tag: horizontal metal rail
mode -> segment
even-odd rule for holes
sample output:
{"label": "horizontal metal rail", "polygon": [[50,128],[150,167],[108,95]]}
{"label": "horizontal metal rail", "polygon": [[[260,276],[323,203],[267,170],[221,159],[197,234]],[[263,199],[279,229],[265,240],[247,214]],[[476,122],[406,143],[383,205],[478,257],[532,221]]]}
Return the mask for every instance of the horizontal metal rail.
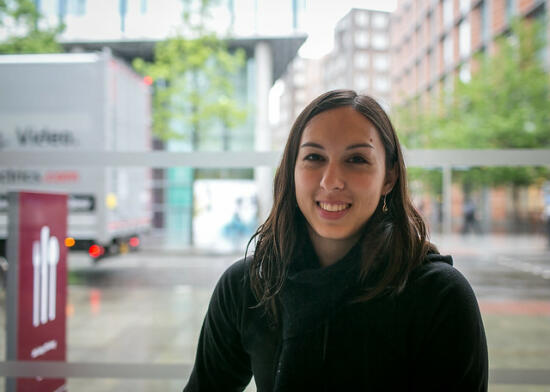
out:
{"label": "horizontal metal rail", "polygon": [[[123,363],[78,363],[54,361],[7,361],[0,363],[0,376],[9,377],[32,377],[55,378],[101,378],[124,379],[179,379],[186,380],[191,372],[191,365],[187,364]],[[532,385],[550,385],[550,369],[511,369],[499,368],[490,370],[489,380],[491,384]]]}
{"label": "horizontal metal rail", "polygon": [[[0,167],[20,168],[27,167],[146,167],[158,168],[179,167],[214,168],[249,168],[266,166],[273,167],[278,165],[281,155],[280,151],[207,152],[166,152],[162,151],[142,152],[94,151],[17,151],[5,150],[0,152]],[[550,149],[519,149],[497,150],[448,150],[404,150],[405,160],[408,166],[417,167],[440,167],[505,166],[550,166]]]}
{"label": "horizontal metal rail", "polygon": [[496,150],[487,149],[465,150],[458,149],[440,150],[424,149],[426,150],[405,150],[404,155],[407,166],[420,167],[470,167],[483,166],[487,167],[506,166],[550,166],[550,149],[518,149]]}
{"label": "horizontal metal rail", "polygon": [[118,379],[122,378],[143,379],[187,379],[191,371],[191,365],[187,364],[166,364],[144,363],[92,363],[52,361],[6,361],[0,363],[0,376],[32,378],[36,377],[51,378],[109,378]]}
{"label": "horizontal metal rail", "polygon": [[276,166],[279,160],[280,152],[161,152],[157,151],[151,152],[126,152],[104,151],[37,151],[27,152],[1,151],[0,156],[0,167],[12,167],[16,168],[27,167],[60,167],[64,168],[71,167],[147,167],[158,168],[181,167],[212,168],[248,168],[266,166]]}

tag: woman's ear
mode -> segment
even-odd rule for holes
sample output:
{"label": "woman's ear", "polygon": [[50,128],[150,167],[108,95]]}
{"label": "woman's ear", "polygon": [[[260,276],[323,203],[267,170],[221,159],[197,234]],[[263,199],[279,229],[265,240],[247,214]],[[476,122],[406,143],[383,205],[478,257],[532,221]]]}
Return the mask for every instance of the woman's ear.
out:
{"label": "woman's ear", "polygon": [[391,192],[397,180],[397,165],[394,165],[391,169],[387,170],[386,173],[384,184],[382,190],[382,194],[385,195]]}

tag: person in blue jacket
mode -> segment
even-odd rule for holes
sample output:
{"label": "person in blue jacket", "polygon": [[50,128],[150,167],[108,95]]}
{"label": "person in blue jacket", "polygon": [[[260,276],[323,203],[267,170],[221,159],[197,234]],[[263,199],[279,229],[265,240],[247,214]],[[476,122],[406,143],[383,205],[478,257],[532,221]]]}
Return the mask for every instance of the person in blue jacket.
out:
{"label": "person in blue jacket", "polygon": [[335,90],[319,96],[304,109],[292,127],[274,182],[274,202],[270,215],[251,238],[253,254],[233,264],[221,277],[213,293],[200,335],[195,363],[184,391],[243,391],[253,376],[258,391],[487,391],[488,359],[485,333],[476,298],[468,282],[452,265],[452,257],[440,255],[435,246],[428,241],[425,223],[410,201],[402,152],[395,131],[386,113],[373,98],[348,90]]}

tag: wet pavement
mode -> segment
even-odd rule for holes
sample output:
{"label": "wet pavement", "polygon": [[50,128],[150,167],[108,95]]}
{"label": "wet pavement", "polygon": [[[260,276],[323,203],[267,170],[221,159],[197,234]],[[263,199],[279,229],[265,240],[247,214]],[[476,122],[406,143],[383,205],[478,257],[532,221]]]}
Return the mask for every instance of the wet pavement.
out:
{"label": "wet pavement", "polygon": [[545,238],[541,236],[455,236],[435,237],[434,241],[442,254],[453,254],[454,266],[466,276],[473,288],[480,302],[520,301],[550,301],[550,249]]}
{"label": "wet pavement", "polygon": [[[84,254],[71,254],[69,258],[68,319],[68,361],[77,362],[183,364],[181,380],[138,380],[68,379],[68,391],[140,391],[181,390],[193,361],[199,332],[212,290],[218,278],[229,265],[239,258],[239,254],[219,255],[168,249],[156,241],[145,241],[144,249],[139,252],[111,258],[93,265]],[[491,369],[543,369],[550,372],[550,251],[543,236],[435,236],[434,240],[443,254],[453,254],[455,266],[469,279],[479,300],[488,337]],[[520,386],[500,385],[494,382],[489,390],[498,391],[550,391],[550,384],[535,386]],[[0,312],[0,358],[5,359],[5,327],[4,312]],[[0,292],[0,304],[4,310],[4,292]],[[253,384],[247,390],[254,390]]]}

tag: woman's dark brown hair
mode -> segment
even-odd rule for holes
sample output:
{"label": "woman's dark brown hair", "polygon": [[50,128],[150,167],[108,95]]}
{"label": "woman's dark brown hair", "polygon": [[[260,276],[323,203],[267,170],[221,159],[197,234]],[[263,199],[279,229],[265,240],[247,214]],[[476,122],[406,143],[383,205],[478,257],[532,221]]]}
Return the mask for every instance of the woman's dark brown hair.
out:
{"label": "woman's dark brown hair", "polygon": [[[276,298],[284,283],[290,265],[296,257],[304,241],[303,216],[297,205],[295,189],[294,171],[301,138],[305,127],[312,118],[322,112],[341,107],[351,107],[371,122],[377,130],[385,150],[385,161],[386,171],[394,168],[396,177],[395,185],[386,198],[388,212],[382,212],[382,200],[380,200],[377,209],[366,224],[361,239],[362,244],[360,281],[364,283],[362,293],[356,301],[366,301],[383,294],[395,294],[403,289],[412,270],[423,262],[428,252],[437,250],[427,239],[427,232],[425,223],[412,204],[408,192],[405,167],[402,153],[398,139],[390,120],[382,108],[373,98],[348,90],[335,90],[323,94],[310,103],[299,115],[291,129],[282,158],[274,178],[274,200],[272,209],[265,223],[261,225],[253,236],[249,245],[255,240],[255,249],[250,266],[250,277],[251,287],[258,301],[258,306],[264,306],[273,319],[277,319]],[[367,277],[374,269],[378,278],[373,286],[366,286]]]}

